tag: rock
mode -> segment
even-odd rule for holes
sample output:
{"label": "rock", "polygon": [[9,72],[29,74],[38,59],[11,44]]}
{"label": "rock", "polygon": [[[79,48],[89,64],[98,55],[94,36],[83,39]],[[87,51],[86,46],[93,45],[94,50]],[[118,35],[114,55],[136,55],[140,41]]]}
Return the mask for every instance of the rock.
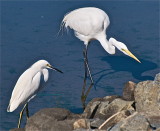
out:
{"label": "rock", "polygon": [[68,118],[73,118],[73,116],[74,114],[69,111],[65,109],[59,108],[50,108],[46,109],[43,109],[38,112],[28,119],[27,123],[25,127],[26,131],[34,131],[39,130],[44,131],[42,130],[52,131],[50,130],[59,131],[69,131],[73,130],[73,124],[75,120],[75,119],[79,117],[78,115],[75,115],[76,118],[74,119],[70,119]]}
{"label": "rock", "polygon": [[95,119],[92,119],[90,124],[91,126],[91,128],[97,128],[105,121],[98,118]]}
{"label": "rock", "polygon": [[82,115],[84,117],[90,119],[88,118],[93,118],[94,114],[94,113],[98,107],[102,100],[102,98],[95,98],[91,100],[87,105]]}
{"label": "rock", "polygon": [[90,129],[79,128],[74,130],[72,131],[93,131]]}
{"label": "rock", "polygon": [[86,107],[82,115],[82,117],[89,119],[91,119],[95,117],[95,113],[96,113],[99,107],[102,108],[105,106],[106,106],[114,100],[115,99],[120,97],[118,96],[107,96],[103,98],[96,98],[89,102]]}
{"label": "rock", "polygon": [[104,119],[105,120],[110,117],[116,113],[121,111],[124,110],[129,110],[134,111],[134,108],[132,107],[133,101],[127,101],[121,99],[121,98],[117,98],[110,103],[108,103],[108,101],[101,102],[95,114],[94,118]]}
{"label": "rock", "polygon": [[73,125],[74,129],[83,128],[85,129],[89,129],[90,127],[90,121],[87,119],[79,119],[75,121]]}
{"label": "rock", "polygon": [[81,129],[72,130],[75,131],[107,131],[105,130],[93,129],[85,129],[81,128]]}
{"label": "rock", "polygon": [[126,111],[120,111],[122,112],[117,112],[117,113],[113,115],[104,122],[106,123],[102,123],[104,124],[100,126],[99,129],[103,129],[108,130],[113,126],[119,122],[123,120],[129,116],[127,115],[129,115],[131,114]]}
{"label": "rock", "polygon": [[115,126],[110,129],[110,131],[151,131],[150,125],[149,124],[147,120],[144,116],[139,114],[137,112],[131,115],[125,119],[116,124]]}
{"label": "rock", "polygon": [[159,128],[157,129],[156,130],[156,131],[160,131],[160,128]]}
{"label": "rock", "polygon": [[149,123],[152,128],[152,129],[156,129],[160,128],[160,115],[158,114],[153,116],[152,112],[146,112],[148,113],[144,112],[139,113],[144,116],[148,121]]}
{"label": "rock", "polygon": [[11,131],[25,131],[25,129],[23,128],[15,128],[13,129],[9,130]]}
{"label": "rock", "polygon": [[160,73],[158,73],[155,77],[154,82],[160,86]]}
{"label": "rock", "polygon": [[134,93],[136,105],[136,111],[141,112],[151,112],[153,116],[154,115],[160,114],[160,86],[156,83],[158,82],[150,81],[144,81],[137,84],[137,85]]}
{"label": "rock", "polygon": [[156,129],[160,128],[160,115],[158,116],[148,116],[146,117],[149,122],[151,126],[151,127]]}
{"label": "rock", "polygon": [[136,85],[137,84],[131,81],[130,81],[126,83],[124,88],[123,89],[123,99],[129,101],[134,101],[134,92]]}

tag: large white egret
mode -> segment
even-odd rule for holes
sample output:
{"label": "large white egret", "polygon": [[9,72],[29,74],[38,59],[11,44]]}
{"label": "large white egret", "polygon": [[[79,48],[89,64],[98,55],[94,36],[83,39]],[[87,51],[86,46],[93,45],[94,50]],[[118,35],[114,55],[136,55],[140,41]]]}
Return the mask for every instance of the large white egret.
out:
{"label": "large white egret", "polygon": [[[120,42],[113,38],[110,38],[109,41],[106,39],[106,30],[110,23],[110,21],[108,15],[102,10],[98,8],[92,7],[86,7],[84,8],[80,8],[72,11],[65,15],[62,22],[62,26],[64,25],[66,28],[69,27],[74,30],[75,34],[76,37],[83,41],[85,46],[84,51],[84,55],[85,71],[87,75],[87,69],[91,80],[91,83],[93,83],[93,81],[91,73],[89,68],[87,56],[87,52],[88,46],[90,41],[94,39],[98,40],[104,49],[110,54],[115,54],[115,47],[126,55],[127,55],[140,62],[128,49],[126,45],[124,43]],[[86,75],[85,75],[85,79],[86,79]]]}
{"label": "large white egret", "polygon": [[24,110],[26,107],[26,113],[28,119],[29,117],[28,102],[35,97],[38,91],[44,87],[42,87],[40,86],[41,78],[42,76],[45,83],[47,81],[49,77],[49,73],[47,69],[47,68],[55,70],[62,73],[62,71],[61,71],[56,68],[55,68],[49,64],[46,60],[40,60],[35,63],[22,74],[19,78],[13,90],[9,104],[8,108],[7,109],[8,112],[12,112],[16,109],[21,105],[25,105],[20,113],[19,121],[18,124],[18,128],[20,128],[21,121]]}

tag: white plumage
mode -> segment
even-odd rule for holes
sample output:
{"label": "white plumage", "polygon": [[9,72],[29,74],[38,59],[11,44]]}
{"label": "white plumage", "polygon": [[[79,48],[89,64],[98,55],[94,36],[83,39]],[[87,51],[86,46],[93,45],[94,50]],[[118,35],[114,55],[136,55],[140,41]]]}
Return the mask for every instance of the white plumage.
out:
{"label": "white plumage", "polygon": [[121,51],[125,54],[133,58],[139,62],[140,62],[134,55],[130,53],[127,47],[124,43],[120,42],[113,38],[110,38],[109,41],[106,39],[106,30],[110,23],[110,21],[108,15],[102,10],[98,8],[92,7],[86,7],[84,8],[80,8],[72,11],[65,16],[62,22],[62,25],[65,25],[66,28],[69,27],[75,31],[75,33],[76,37],[83,41],[87,48],[89,42],[93,39],[95,39],[99,41],[104,49],[110,54],[115,54],[115,47]]}
{"label": "white plumage", "polygon": [[[47,69],[48,68],[58,71],[62,73],[61,71],[53,67],[45,60],[40,60],[35,63],[22,74],[19,78],[13,90],[9,104],[8,108],[7,109],[8,112],[12,112],[20,106],[25,104],[25,108],[28,102],[35,97],[38,92],[42,87],[41,85],[40,87],[40,82],[43,75],[43,79],[45,83],[47,81],[49,77],[49,73]],[[20,121],[18,127],[19,128],[20,126]],[[20,119],[21,121],[21,116],[23,115],[20,115]],[[23,114],[23,110],[22,113],[20,114]]]}
{"label": "white plumage", "polygon": [[124,43],[120,42],[113,38],[110,38],[109,41],[107,40],[106,35],[106,30],[110,23],[110,21],[108,15],[102,10],[98,8],[92,7],[87,7],[83,8],[80,8],[72,11],[65,15],[62,21],[61,27],[62,29],[64,25],[66,28],[69,27],[74,30],[75,34],[76,37],[83,41],[85,45],[84,51],[84,55],[85,73],[85,80],[87,76],[86,77],[87,72],[86,70],[87,68],[91,81],[92,85],[93,83],[93,81],[91,73],[89,68],[87,54],[88,45],[91,40],[94,39],[98,40],[104,49],[110,54],[115,54],[115,47],[126,55],[127,55],[133,58],[139,62],[140,62],[128,49],[126,45]]}

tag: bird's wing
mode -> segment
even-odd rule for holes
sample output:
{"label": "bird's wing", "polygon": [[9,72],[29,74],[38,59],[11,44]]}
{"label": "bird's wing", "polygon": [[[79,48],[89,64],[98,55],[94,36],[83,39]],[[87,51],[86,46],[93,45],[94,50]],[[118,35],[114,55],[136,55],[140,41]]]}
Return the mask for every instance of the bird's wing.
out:
{"label": "bird's wing", "polygon": [[40,82],[41,74],[41,72],[39,72],[34,76],[32,76],[31,72],[29,69],[27,70],[22,74],[18,80],[14,89],[12,93],[12,94],[9,106],[8,107],[7,111],[11,112],[15,110],[18,106],[25,103],[34,95],[35,95],[37,90],[38,90]]}
{"label": "bird's wing", "polygon": [[83,10],[81,9],[73,11],[68,14],[64,17],[63,21],[66,27],[68,27],[69,25],[69,27],[77,32],[86,36],[90,35],[94,35],[94,34],[99,32],[103,30],[104,30],[104,20],[108,19],[108,23],[107,27],[109,24],[109,19],[107,15],[103,12],[99,10],[94,10],[89,8],[90,9],[85,10],[83,8]]}

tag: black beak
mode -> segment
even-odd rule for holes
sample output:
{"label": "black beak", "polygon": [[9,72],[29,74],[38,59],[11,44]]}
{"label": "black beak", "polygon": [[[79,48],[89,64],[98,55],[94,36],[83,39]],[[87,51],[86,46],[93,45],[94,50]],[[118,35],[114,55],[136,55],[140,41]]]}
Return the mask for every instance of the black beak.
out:
{"label": "black beak", "polygon": [[54,66],[48,65],[52,70],[55,70],[61,73],[64,73],[58,69],[53,67]]}
{"label": "black beak", "polygon": [[63,73],[63,72],[56,68],[52,67],[51,66],[52,69],[57,71],[61,73]]}

